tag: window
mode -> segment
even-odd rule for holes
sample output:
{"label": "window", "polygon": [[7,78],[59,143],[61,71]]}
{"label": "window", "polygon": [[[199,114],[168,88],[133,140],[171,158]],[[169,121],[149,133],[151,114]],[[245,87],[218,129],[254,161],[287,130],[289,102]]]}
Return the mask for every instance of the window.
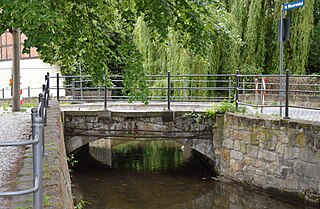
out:
{"label": "window", "polygon": [[[0,61],[3,61],[12,60],[13,52],[12,54],[13,47],[12,38],[12,34],[8,31],[7,31],[1,35],[0,40]],[[21,45],[20,50],[20,58],[23,59],[34,58],[38,57],[38,54],[35,48],[31,48],[30,50],[30,54],[23,54],[22,51],[24,46],[23,45],[23,44],[27,37],[23,34],[21,34],[20,37],[20,41]]]}

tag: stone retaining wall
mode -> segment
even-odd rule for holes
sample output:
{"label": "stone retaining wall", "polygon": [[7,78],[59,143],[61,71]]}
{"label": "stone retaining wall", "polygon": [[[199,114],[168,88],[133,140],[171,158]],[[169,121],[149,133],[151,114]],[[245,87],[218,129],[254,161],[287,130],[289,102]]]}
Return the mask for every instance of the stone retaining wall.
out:
{"label": "stone retaining wall", "polygon": [[316,123],[301,121],[250,117],[237,114],[227,114],[224,116],[218,116],[214,129],[214,145],[216,161],[216,168],[219,173],[224,176],[240,182],[272,190],[276,190],[282,192],[287,192],[295,194],[303,199],[320,205],[320,124]]}
{"label": "stone retaining wall", "polygon": [[49,197],[49,201],[51,206],[54,206],[49,208],[66,209],[73,209],[73,199],[71,189],[71,183],[65,148],[63,130],[63,126],[61,112],[58,104],[56,100],[52,99],[50,102],[50,106],[48,110],[48,123],[45,127],[45,144],[46,154],[43,161],[43,185],[45,194]]}

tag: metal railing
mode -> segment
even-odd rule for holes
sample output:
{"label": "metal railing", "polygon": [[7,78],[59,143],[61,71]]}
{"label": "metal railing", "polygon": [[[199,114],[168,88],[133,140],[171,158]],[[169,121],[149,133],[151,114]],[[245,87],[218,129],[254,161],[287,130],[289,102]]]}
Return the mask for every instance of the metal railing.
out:
{"label": "metal railing", "polygon": [[33,209],[41,209],[43,204],[42,189],[42,160],[44,152],[44,126],[47,122],[47,110],[49,98],[49,78],[47,74],[45,79],[45,83],[43,86],[43,92],[39,94],[39,102],[37,107],[32,109],[31,119],[32,125],[32,135],[31,140],[24,141],[4,142],[0,142],[0,146],[25,146],[32,145],[33,165],[33,188],[17,191],[10,191],[0,192],[0,196],[17,196],[29,194],[33,193]]}
{"label": "metal railing", "polygon": [[[161,101],[168,102],[168,109],[170,109],[170,102],[187,102],[194,101],[211,102],[213,101],[218,102],[232,99],[234,90],[234,75],[225,74],[209,75],[200,74],[196,75],[172,75],[169,71],[166,75],[145,75],[149,93],[148,98],[149,101]],[[51,81],[54,85],[50,87],[51,90],[56,91],[58,101],[75,102],[104,102],[106,107],[107,101],[127,101],[130,97],[124,93],[125,89],[123,85],[123,76],[119,75],[109,75],[113,86],[95,86],[91,79],[91,76],[82,76],[81,78],[78,76],[62,76],[58,74],[55,76],[50,76]],[[60,96],[62,91],[65,91],[65,97]],[[64,86],[60,86],[63,79]]]}
{"label": "metal railing", "polygon": [[[241,75],[238,70],[235,74],[209,74],[187,75],[174,75],[169,72],[165,75],[146,75],[146,81],[149,93],[148,98],[149,101],[160,101],[167,102],[167,107],[169,110],[172,102],[218,102],[225,101],[234,102],[238,108],[240,106],[249,106],[262,109],[273,107],[279,107],[281,117],[284,108],[285,114],[285,118],[288,118],[289,108],[302,108],[319,110],[319,106],[311,106],[295,104],[289,100],[289,97],[300,95],[313,96],[320,96],[320,75],[290,75],[288,69],[286,75]],[[119,75],[109,75],[113,86],[95,86],[91,76],[62,76],[58,74],[55,76],[48,76],[54,85],[49,88],[56,92],[58,101],[66,101],[75,103],[88,102],[104,102],[105,109],[108,101],[124,101],[129,99],[129,96],[125,94],[123,84],[123,76]],[[244,95],[254,96],[248,101],[243,99]],[[63,89],[65,92],[65,96],[60,96]],[[61,80],[65,84],[61,87]],[[284,85],[279,85],[281,80]],[[281,86],[287,87],[280,90]]]}
{"label": "metal railing", "polygon": [[[289,118],[289,108],[296,108],[316,110],[320,110],[319,100],[320,102],[320,75],[290,75],[289,70],[286,70],[286,75],[241,75],[238,70],[235,76],[235,101],[237,108],[239,105],[250,106],[256,108],[260,108],[261,112],[266,108],[278,107],[281,118],[284,111],[284,118]],[[251,99],[244,99],[244,95],[251,96]],[[282,80],[284,88],[281,89],[280,80]],[[301,97],[300,101],[297,99]],[[280,79],[281,76],[284,79]],[[241,95],[243,99],[240,99]],[[313,101],[311,101],[313,97]]]}

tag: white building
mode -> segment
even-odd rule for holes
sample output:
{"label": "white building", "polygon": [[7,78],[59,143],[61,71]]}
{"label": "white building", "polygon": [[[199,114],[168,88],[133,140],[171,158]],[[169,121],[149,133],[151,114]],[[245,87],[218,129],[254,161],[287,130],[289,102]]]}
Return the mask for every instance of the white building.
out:
{"label": "white building", "polygon": [[[29,96],[34,97],[38,96],[42,90],[42,86],[45,81],[45,75],[49,72],[50,76],[56,76],[57,73],[60,73],[60,67],[48,65],[38,58],[38,54],[34,48],[32,48],[30,54],[21,54],[20,68],[22,96],[20,97],[25,98]],[[11,98],[11,87],[9,83],[12,73],[12,36],[10,32],[6,32],[1,35],[0,42],[0,99],[5,98]],[[23,48],[23,43],[26,38],[25,35],[21,34],[21,52]],[[56,95],[56,91],[49,92],[54,96]],[[62,79],[60,82],[60,86],[64,85]],[[64,97],[64,92],[61,92],[60,95]],[[56,80],[53,84],[56,85]],[[30,89],[30,91],[27,90]]]}

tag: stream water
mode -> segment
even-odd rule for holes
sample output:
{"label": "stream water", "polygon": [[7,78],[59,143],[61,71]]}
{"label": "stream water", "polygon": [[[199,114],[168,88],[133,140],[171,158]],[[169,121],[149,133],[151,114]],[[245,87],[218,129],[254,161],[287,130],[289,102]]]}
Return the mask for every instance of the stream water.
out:
{"label": "stream water", "polygon": [[200,154],[185,147],[173,141],[158,140],[154,141],[131,141],[111,140],[108,139],[104,140],[100,140],[90,144],[78,157],[79,162],[74,169],[72,174],[73,188],[73,192],[76,198],[81,198],[89,203],[85,205],[86,209],[203,209],[296,209],[314,209],[315,207],[305,205],[300,202],[296,202],[287,198],[282,198],[278,195],[271,195],[257,189],[247,188],[234,183],[217,181],[210,170],[207,162]]}

